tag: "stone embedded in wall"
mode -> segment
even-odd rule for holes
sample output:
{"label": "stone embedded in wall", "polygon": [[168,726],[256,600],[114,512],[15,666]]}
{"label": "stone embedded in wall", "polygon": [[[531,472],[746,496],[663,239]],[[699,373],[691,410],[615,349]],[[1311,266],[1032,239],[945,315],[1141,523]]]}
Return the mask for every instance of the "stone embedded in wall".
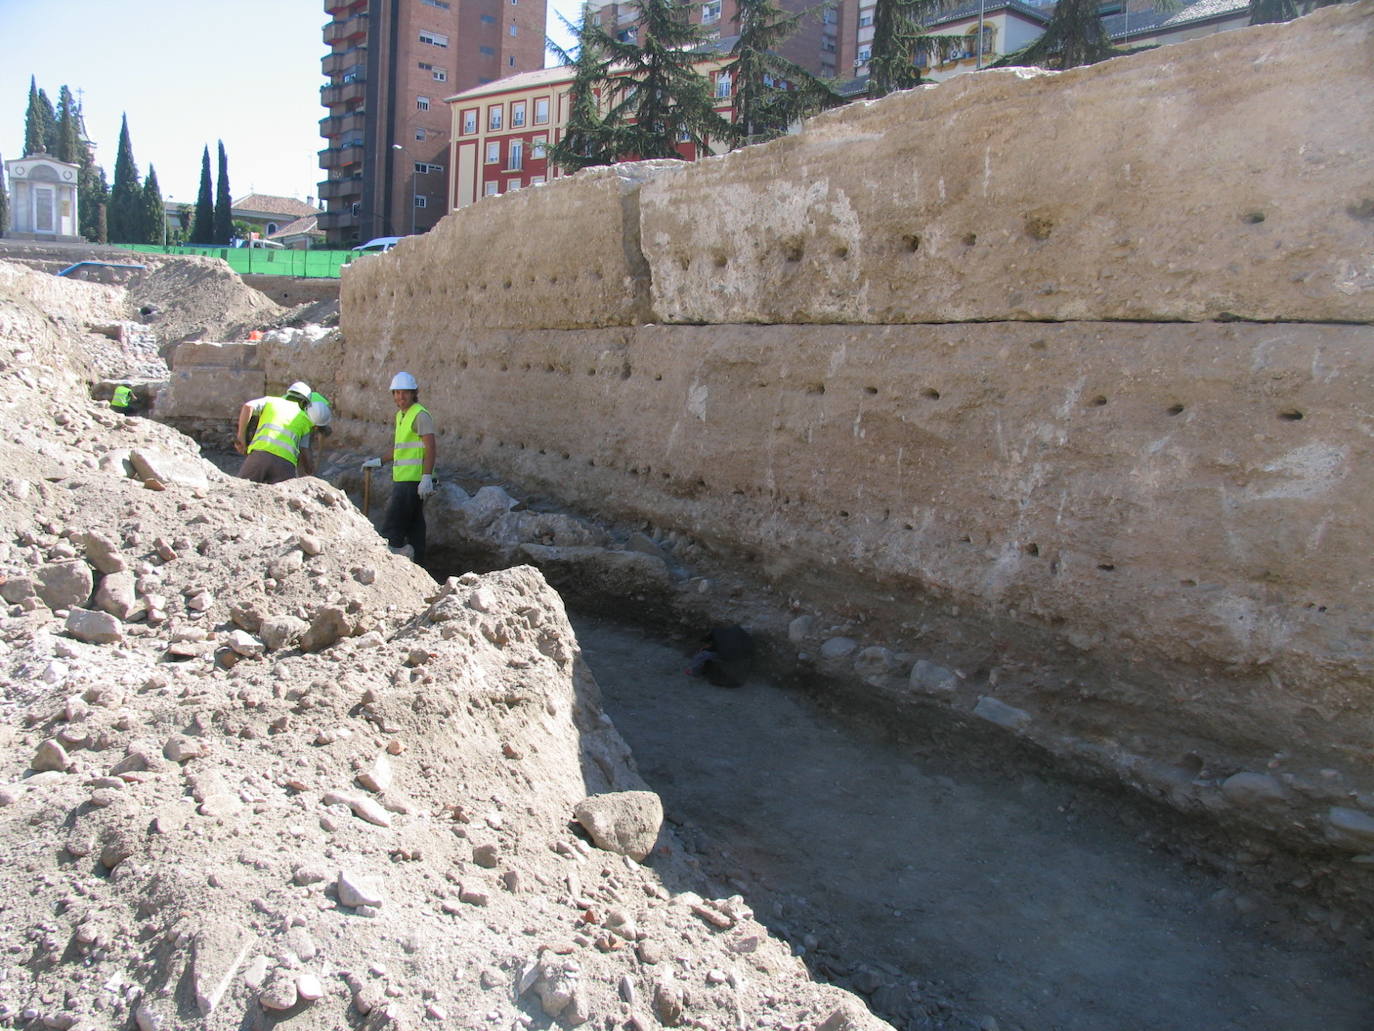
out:
{"label": "stone embedded in wall", "polygon": [[644,182],[675,175],[683,163],[662,160],[594,169],[454,211],[425,236],[405,240],[389,253],[359,260],[343,270],[341,324],[348,340],[364,342],[386,364],[388,354],[426,347],[446,349],[451,337],[470,328],[575,328],[632,325],[650,320],[648,271],[638,247],[639,223],[638,198]]}
{"label": "stone embedded in wall", "polygon": [[[1000,323],[953,326],[656,326],[633,330],[469,333],[451,360],[466,365],[425,397],[456,459],[606,518],[681,530],[714,549],[754,553],[780,591],[805,592],[815,583],[882,583],[904,601],[880,605],[868,618],[930,624],[944,664],[977,666],[990,631],[970,631],[960,646],[956,626],[996,626],[999,641],[1017,637],[1045,662],[1044,642],[1058,640],[1142,668],[1233,669],[1283,686],[1251,717],[1277,739],[1300,734],[1305,712],[1366,705],[1357,690],[1374,658],[1358,576],[1374,533],[1374,466],[1360,460],[1367,439],[1351,415],[1374,393],[1374,359],[1367,327],[1245,324]],[[1168,700],[1175,717],[1220,736],[1241,717],[1246,688],[1175,690]],[[1112,710],[1158,705],[1150,687],[1122,688]],[[1364,739],[1357,720],[1342,721],[1351,748]],[[1020,687],[1007,704],[1043,711]],[[1099,711],[1085,704],[1063,719],[1091,722]],[[879,641],[896,650],[915,643],[891,636]]]}
{"label": "stone embedded in wall", "polygon": [[1234,316],[1247,319],[1358,321],[1374,319],[1374,60],[1374,7],[1365,3],[1336,7],[1293,22],[1223,33],[1061,73],[997,69],[843,108],[810,120],[801,134],[692,165],[673,178],[648,183],[641,198],[642,245],[652,270],[654,321],[684,323],[897,323],[984,320],[1197,320]]}
{"label": "stone embedded in wall", "polygon": [[178,345],[173,352],[171,364],[172,368],[167,387],[158,395],[157,408],[159,416],[170,418],[215,418],[236,419],[242,402],[265,395],[266,381],[260,363],[258,344],[243,343],[189,342]]}

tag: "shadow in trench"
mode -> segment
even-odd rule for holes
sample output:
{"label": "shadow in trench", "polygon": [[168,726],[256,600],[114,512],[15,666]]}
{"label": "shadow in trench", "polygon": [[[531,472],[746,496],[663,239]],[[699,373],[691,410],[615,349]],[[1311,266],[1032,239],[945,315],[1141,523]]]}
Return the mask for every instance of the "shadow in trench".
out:
{"label": "shadow in trench", "polygon": [[610,714],[685,841],[709,859],[707,871],[744,893],[760,918],[793,943],[817,976],[860,992],[878,1014],[900,1028],[1153,1029],[1160,1031],[1364,1031],[1374,1025],[1374,992],[1367,973],[1368,941],[1352,928],[1339,943],[1282,905],[1188,863],[1163,846],[1175,832],[1166,813],[1063,776],[1000,735],[933,711],[909,726],[865,725],[824,712],[815,701],[756,676],[743,690],[720,690],[684,675],[683,648],[620,623],[573,614],[577,635]]}

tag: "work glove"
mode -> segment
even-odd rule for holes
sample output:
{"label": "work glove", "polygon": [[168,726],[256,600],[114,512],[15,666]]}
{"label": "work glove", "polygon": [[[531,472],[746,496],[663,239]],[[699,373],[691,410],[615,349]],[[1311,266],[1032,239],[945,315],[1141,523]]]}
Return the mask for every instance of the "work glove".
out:
{"label": "work glove", "polygon": [[418,496],[421,500],[426,499],[435,493],[437,488],[433,476],[428,474],[422,475],[418,490]]}
{"label": "work glove", "polygon": [[364,469],[373,469],[380,468],[381,464],[381,459],[377,457],[373,457],[363,462],[361,467]]}

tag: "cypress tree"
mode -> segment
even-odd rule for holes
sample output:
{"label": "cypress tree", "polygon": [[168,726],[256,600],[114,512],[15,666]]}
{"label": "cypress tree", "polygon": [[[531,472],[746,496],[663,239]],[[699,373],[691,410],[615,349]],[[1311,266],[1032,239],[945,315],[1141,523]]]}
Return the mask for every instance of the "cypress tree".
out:
{"label": "cypress tree", "polygon": [[127,116],[123,116],[108,213],[108,231],[110,243],[133,243],[140,242],[142,195],[137,167],[135,163],[127,125]]}
{"label": "cypress tree", "polygon": [[58,108],[56,115],[57,139],[54,155],[61,161],[69,163],[79,163],[79,149],[80,145],[76,105],[68,86],[64,84],[60,90]]}
{"label": "cypress tree", "polygon": [[193,217],[189,241],[192,245],[211,245],[214,241],[214,206],[212,192],[211,164],[207,145],[203,150],[202,168],[198,195]]}
{"label": "cypress tree", "polygon": [[5,185],[3,158],[0,154],[0,235],[4,234],[9,228],[9,203]]}
{"label": "cypress tree", "polygon": [[42,152],[44,147],[43,115],[35,78],[32,75],[25,119],[24,157]]}
{"label": "cypress tree", "polygon": [[55,108],[43,89],[38,89],[38,95],[42,124],[43,149],[46,153],[55,155],[58,144],[58,132]]}
{"label": "cypress tree", "polygon": [[230,242],[233,230],[232,221],[232,203],[229,182],[227,156],[222,140],[218,144],[218,178],[213,223],[214,227],[213,242],[218,245],[226,245]]}
{"label": "cypress tree", "polygon": [[160,190],[154,168],[150,163],[148,174],[144,183],[141,199],[142,203],[142,212],[143,242],[151,244],[159,244],[163,242],[165,226],[165,206]]}

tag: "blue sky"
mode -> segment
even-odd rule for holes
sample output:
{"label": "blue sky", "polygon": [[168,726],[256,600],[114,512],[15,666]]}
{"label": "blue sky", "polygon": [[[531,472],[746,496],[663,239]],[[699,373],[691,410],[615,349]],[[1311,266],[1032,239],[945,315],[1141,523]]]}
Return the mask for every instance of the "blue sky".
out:
{"label": "blue sky", "polygon": [[[319,103],[320,61],[327,51],[320,32],[328,17],[320,0],[225,0],[221,2],[174,0],[68,0],[54,5],[25,0],[0,0],[0,34],[5,56],[0,61],[0,158],[20,158],[30,75],[55,103],[62,84],[81,94],[87,131],[96,145],[96,159],[112,178],[122,114],[126,115],[140,177],[153,165],[165,199],[193,202],[199,183],[202,150],[209,145],[214,169],[217,141],[223,139],[228,157],[231,191],[236,198],[254,192],[301,198],[314,197],[322,174],[316,157],[323,144],[317,123],[326,113]],[[551,29],[561,26],[553,14],[555,5],[571,17],[579,0],[549,0]]]}

